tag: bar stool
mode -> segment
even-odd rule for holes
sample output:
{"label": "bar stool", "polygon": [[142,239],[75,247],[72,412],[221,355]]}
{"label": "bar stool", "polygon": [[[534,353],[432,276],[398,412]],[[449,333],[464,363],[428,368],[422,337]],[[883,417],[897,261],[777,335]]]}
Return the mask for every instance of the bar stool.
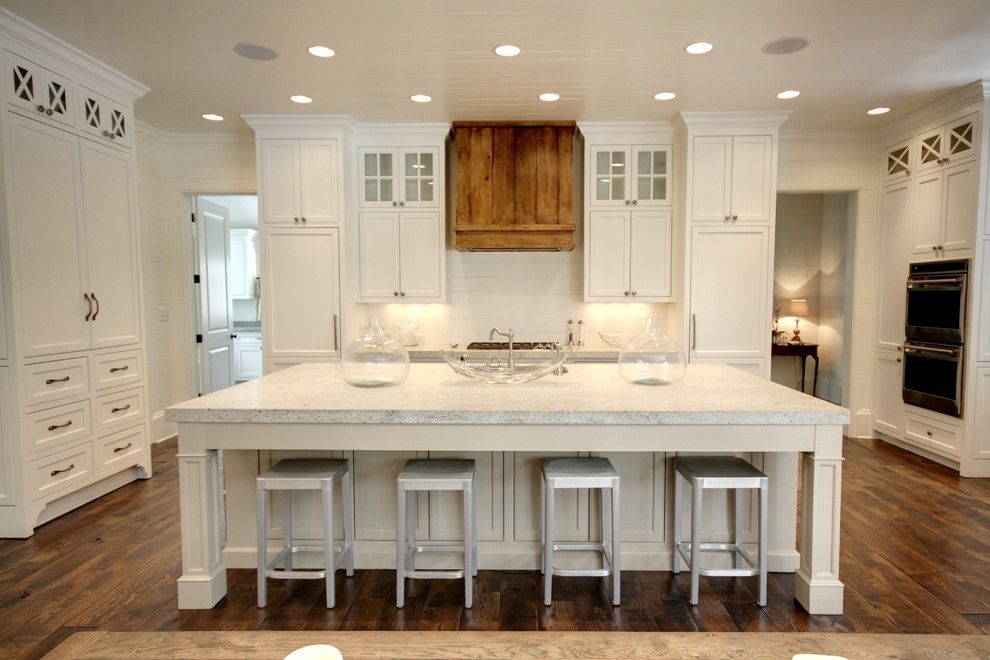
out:
{"label": "bar stool", "polygon": [[[325,579],[327,608],[335,607],[335,576],[340,560],[346,560],[346,576],[353,576],[353,546],[354,532],[350,459],[284,459],[257,477],[257,535],[258,543],[257,594],[259,607],[265,607],[267,600],[266,579]],[[324,522],[323,546],[292,545],[292,508],[291,493],[295,490],[321,490]],[[283,490],[283,548],[271,562],[267,562],[267,491]],[[334,514],[333,485],[339,482],[341,487],[344,523],[344,546],[334,546]],[[325,568],[321,570],[294,570],[292,556],[303,551],[322,551],[325,557]],[[274,567],[280,562],[284,562],[282,570]]]}
{"label": "bar stool", "polygon": [[[673,573],[678,575],[682,556],[691,572],[690,604],[698,605],[700,576],[718,576],[725,577],[758,576],[759,589],[758,604],[765,607],[767,599],[767,563],[768,479],[766,475],[746,461],[738,457],[678,456],[675,460],[674,507],[674,534]],[[704,489],[728,489],[732,492],[734,511],[733,543],[709,543],[701,541],[703,493]],[[738,490],[759,489],[759,517],[758,561],[757,563],[741,545],[742,517],[742,503]],[[689,481],[692,489],[691,543],[681,543],[682,494],[684,481]],[[734,569],[700,569],[700,555],[701,551],[732,552]],[[750,567],[742,569],[740,559],[744,560]]]}
{"label": "bar stool", "polygon": [[[620,603],[620,477],[608,459],[601,457],[584,457],[580,458],[546,458],[542,463],[541,500],[541,572],[544,576],[544,605],[551,606],[552,575],[604,577],[611,575],[613,579],[612,602],[617,607]],[[602,516],[601,525],[602,542],[554,543],[554,494],[556,489],[573,489],[588,488],[600,490]],[[601,552],[603,559],[604,569],[558,569],[553,566],[554,551],[589,551]],[[606,493],[610,500],[610,506],[606,506]]]}
{"label": "bar stool", "polygon": [[[396,607],[403,608],[405,598],[405,578],[418,579],[464,579],[465,589],[465,608],[471,608],[473,603],[473,577],[477,575],[477,529],[474,497],[475,461],[471,459],[415,459],[407,462],[397,478]],[[416,493],[422,491],[463,491],[464,511],[464,544],[417,545],[415,535],[417,524]],[[418,570],[415,566],[415,556],[423,552],[464,552],[464,570]]]}

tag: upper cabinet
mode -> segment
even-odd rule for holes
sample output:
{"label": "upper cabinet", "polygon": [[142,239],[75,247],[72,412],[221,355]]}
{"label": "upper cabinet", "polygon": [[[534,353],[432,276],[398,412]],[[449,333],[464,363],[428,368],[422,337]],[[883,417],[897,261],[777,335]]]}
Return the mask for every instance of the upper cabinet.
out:
{"label": "upper cabinet", "polygon": [[439,161],[439,148],[361,148],[359,152],[359,177],[360,181],[359,204],[363,207],[414,207],[437,208],[440,204],[436,183]]}
{"label": "upper cabinet", "polygon": [[339,224],[341,216],[341,198],[340,183],[341,163],[339,142],[336,138],[294,139],[267,138],[260,141],[261,220],[265,225],[322,226],[334,226]]}
{"label": "upper cabinet", "polygon": [[915,183],[915,208],[912,252],[917,255],[940,257],[971,249],[976,218],[978,191],[977,185],[978,173],[977,162],[971,160],[941,168],[926,171],[919,175]]}
{"label": "upper cabinet", "polygon": [[916,137],[917,171],[922,172],[943,167],[975,157],[978,136],[977,129],[977,112],[961,118],[920,134]]}
{"label": "upper cabinet", "polygon": [[84,87],[80,85],[79,90],[80,102],[79,106],[80,118],[80,127],[85,131],[105,141],[124,146],[132,146],[132,138],[133,122],[128,105],[117,102]]}
{"label": "upper cabinet", "polygon": [[599,210],[589,212],[586,233],[585,302],[613,302],[622,300],[640,302],[669,302],[671,298],[671,212],[667,210]]}
{"label": "upper cabinet", "polygon": [[4,53],[7,71],[7,99],[13,105],[38,116],[68,126],[74,126],[73,112],[75,103],[73,84],[69,78],[8,51]]}
{"label": "upper cabinet", "polygon": [[912,141],[909,139],[887,147],[884,151],[884,177],[887,182],[893,182],[905,179],[911,175],[911,147]]}
{"label": "upper cabinet", "polygon": [[768,135],[739,136],[697,136],[693,138],[691,177],[692,222],[744,223],[769,224],[773,205],[772,156],[772,138]]}
{"label": "upper cabinet", "polygon": [[444,233],[440,213],[433,211],[367,211],[359,214],[359,277],[360,299],[364,301],[393,300],[415,302],[441,302],[443,298]]}
{"label": "upper cabinet", "polygon": [[603,145],[590,147],[590,165],[594,176],[590,183],[590,205],[595,206],[642,206],[671,207],[671,149],[669,145]]}

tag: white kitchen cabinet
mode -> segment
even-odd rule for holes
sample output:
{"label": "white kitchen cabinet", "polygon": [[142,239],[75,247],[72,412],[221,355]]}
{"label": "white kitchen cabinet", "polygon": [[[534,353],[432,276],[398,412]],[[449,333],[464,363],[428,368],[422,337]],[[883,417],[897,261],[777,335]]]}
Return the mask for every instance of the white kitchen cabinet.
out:
{"label": "white kitchen cabinet", "polygon": [[690,220],[694,222],[742,223],[770,223],[773,205],[772,156],[772,137],[768,135],[744,135],[740,136],[697,136],[693,138],[691,168],[692,208]]}
{"label": "white kitchen cabinet", "polygon": [[907,179],[911,173],[911,150],[912,140],[908,139],[889,146],[884,149],[884,174],[885,182],[890,183]]}
{"label": "white kitchen cabinet", "polygon": [[238,331],[234,343],[234,359],[235,381],[243,381],[261,377],[263,371],[262,342],[261,333]]}
{"label": "white kitchen cabinet", "polygon": [[265,356],[271,358],[325,358],[338,357],[340,348],[339,327],[340,304],[339,295],[339,229],[313,228],[301,229],[281,227],[262,230],[262,283],[263,317],[262,326],[265,330]]}
{"label": "white kitchen cabinet", "polygon": [[255,229],[235,228],[229,230],[230,266],[228,281],[230,296],[234,299],[253,299],[257,297],[256,282],[259,273],[258,238],[258,233]]}
{"label": "white kitchen cabinet", "polygon": [[905,425],[905,419],[904,404],[902,399],[903,375],[903,358],[900,352],[887,349],[877,349],[876,356],[875,375],[874,428],[878,431],[899,438],[903,436]]}
{"label": "white kitchen cabinet", "polygon": [[133,220],[136,216],[134,197],[133,163],[128,154],[87,140],[81,140],[81,179],[88,287],[93,304],[91,344],[94,349],[140,343],[142,315],[139,287],[137,231]]}
{"label": "white kitchen cabinet", "polygon": [[359,214],[359,283],[361,300],[371,301],[388,299],[408,302],[442,301],[444,293],[444,233],[439,212],[419,211],[366,211]]}
{"label": "white kitchen cabinet", "polygon": [[689,357],[726,362],[739,361],[766,362],[770,341],[770,288],[768,270],[771,262],[769,228],[765,226],[727,227],[693,226],[691,238]]}
{"label": "white kitchen cabinet", "polygon": [[958,252],[971,250],[976,219],[978,166],[975,161],[970,160],[961,163],[927,171],[916,178],[916,194],[912,253],[938,259],[944,256],[954,257]]}
{"label": "white kitchen cabinet", "polygon": [[133,120],[128,104],[120,103],[80,85],[78,89],[79,99],[79,126],[86,132],[94,136],[101,141],[127,147],[132,145]]}
{"label": "white kitchen cabinet", "polygon": [[667,207],[672,204],[671,189],[671,146],[658,144],[631,145],[595,145],[590,148],[590,167],[592,175],[590,202],[592,206],[636,206]]}
{"label": "white kitchen cabinet", "polygon": [[89,348],[92,314],[86,283],[85,246],[79,201],[80,193],[79,142],[76,136],[44,124],[12,114],[10,118],[9,145],[10,156],[15,165],[10,172],[8,196],[17,223],[12,235],[12,267],[19,285],[17,320],[25,354],[32,356]]}
{"label": "white kitchen cabinet", "polygon": [[[971,459],[990,460],[990,434],[985,431],[990,428],[990,406],[984,404],[970,407],[976,415],[972,427],[976,432],[972,434],[971,443],[968,454]],[[976,369],[975,400],[979,402],[985,402],[990,401],[990,368],[986,367]]]}
{"label": "white kitchen cabinet", "polygon": [[44,120],[56,122],[70,127],[74,125],[75,90],[70,78],[8,51],[4,53],[7,70],[7,86],[6,95],[9,103],[30,113]]}
{"label": "white kitchen cabinet", "polygon": [[918,162],[916,168],[918,173],[941,168],[953,163],[961,162],[976,157],[978,113],[971,113],[916,136],[916,147]]}
{"label": "white kitchen cabinet", "polygon": [[672,226],[670,210],[642,210],[629,211],[593,211],[589,212],[585,241],[585,302],[595,302],[623,300],[642,302],[669,301],[671,296]]}
{"label": "white kitchen cabinet", "polygon": [[881,193],[881,208],[882,238],[880,244],[880,271],[878,285],[877,343],[879,347],[891,350],[901,350],[904,340],[906,289],[911,237],[911,197],[912,187],[906,180],[885,187]]}
{"label": "white kitchen cabinet", "polygon": [[400,208],[417,207],[434,208],[440,205],[438,180],[440,161],[439,149],[428,147],[391,148],[386,147],[359,148],[359,177],[360,181],[359,202],[360,207],[391,207]]}
{"label": "white kitchen cabinet", "polygon": [[296,139],[266,138],[260,141],[260,186],[261,220],[264,225],[323,226],[336,226],[340,221],[341,193],[340,189],[341,161],[337,138]]}
{"label": "white kitchen cabinet", "polygon": [[[500,452],[444,452],[430,451],[427,456],[432,459],[457,458],[474,459],[476,467],[475,488],[476,530],[479,541],[505,541],[503,504],[504,500],[504,454]],[[431,491],[428,495],[428,539],[436,541],[457,541],[463,539],[463,494],[455,491]]]}

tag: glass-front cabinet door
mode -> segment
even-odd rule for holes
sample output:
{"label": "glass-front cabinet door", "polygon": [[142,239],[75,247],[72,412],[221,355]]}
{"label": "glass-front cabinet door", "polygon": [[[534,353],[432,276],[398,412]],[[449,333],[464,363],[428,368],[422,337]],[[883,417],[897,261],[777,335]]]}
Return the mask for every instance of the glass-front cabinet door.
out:
{"label": "glass-front cabinet door", "polygon": [[642,206],[671,206],[670,181],[670,147],[661,145],[632,146],[632,164],[634,168],[632,189],[630,193],[633,205]]}
{"label": "glass-front cabinet door", "polygon": [[438,195],[436,189],[436,170],[439,150],[431,149],[414,148],[414,149],[399,149],[399,157],[401,164],[401,177],[399,206],[410,207],[433,207],[438,205]]}
{"label": "glass-front cabinet door", "polygon": [[395,183],[395,169],[396,151],[392,149],[378,149],[368,148],[359,150],[359,164],[361,185],[360,196],[360,206],[367,207],[398,206],[398,198]]}
{"label": "glass-front cabinet door", "polygon": [[594,183],[591,196],[591,204],[597,206],[610,206],[631,205],[631,200],[628,179],[630,164],[630,148],[625,146],[599,146],[591,148],[591,165],[594,176]]}

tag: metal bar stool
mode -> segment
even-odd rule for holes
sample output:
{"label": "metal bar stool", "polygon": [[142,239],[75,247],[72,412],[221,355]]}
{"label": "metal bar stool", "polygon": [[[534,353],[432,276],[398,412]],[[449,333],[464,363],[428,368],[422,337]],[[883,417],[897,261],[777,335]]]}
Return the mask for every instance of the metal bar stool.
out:
{"label": "metal bar stool", "polygon": [[[678,575],[682,556],[691,572],[691,584],[690,603],[697,606],[699,598],[700,576],[738,577],[743,576],[758,576],[759,587],[758,604],[765,607],[767,598],[768,477],[746,461],[737,457],[679,456],[675,459],[674,508],[674,534],[673,573]],[[709,543],[701,541],[703,493],[704,489],[729,489],[732,493],[734,512],[733,543]],[[759,489],[759,517],[758,562],[741,545],[742,520],[742,503],[738,490]],[[683,481],[689,481],[692,489],[691,543],[681,543]],[[733,569],[700,569],[700,555],[702,551],[733,553]],[[750,568],[742,568],[740,560],[744,560]]]}
{"label": "metal bar stool", "polygon": [[[341,560],[346,560],[346,576],[353,576],[353,546],[354,532],[350,460],[346,459],[284,459],[257,477],[257,533],[258,543],[257,594],[259,607],[265,607],[267,600],[266,579],[325,579],[327,608],[335,607],[335,582],[336,570]],[[323,546],[292,545],[292,508],[291,493],[295,490],[321,490],[324,522]],[[283,548],[271,562],[267,562],[267,492],[273,490],[283,491]],[[334,514],[333,485],[339,482],[341,487],[344,523],[344,546],[334,546]],[[293,555],[305,551],[323,552],[325,558],[325,568],[321,570],[293,569]],[[281,570],[274,567],[284,561]]]}
{"label": "metal bar stool", "polygon": [[[620,602],[620,477],[608,459],[601,457],[585,457],[581,458],[546,458],[542,463],[541,498],[541,572],[544,576],[544,605],[551,606],[552,575],[604,577],[611,575],[613,579],[612,604],[618,606]],[[554,492],[558,489],[577,489],[582,488],[599,489],[601,501],[601,542],[554,543]],[[560,569],[553,566],[554,551],[585,551],[589,550],[602,553],[604,567],[599,569]],[[606,502],[606,494],[610,500],[610,507]]]}
{"label": "metal bar stool", "polygon": [[[471,608],[473,603],[473,577],[477,575],[477,529],[474,497],[475,461],[470,459],[415,459],[407,462],[397,478],[396,607],[403,608],[405,598],[405,578],[420,579],[464,579],[465,589],[465,608]],[[420,491],[463,491],[464,509],[464,544],[417,545],[415,535],[417,524],[416,494]],[[464,570],[419,570],[415,568],[415,555],[425,552],[464,552]]]}

